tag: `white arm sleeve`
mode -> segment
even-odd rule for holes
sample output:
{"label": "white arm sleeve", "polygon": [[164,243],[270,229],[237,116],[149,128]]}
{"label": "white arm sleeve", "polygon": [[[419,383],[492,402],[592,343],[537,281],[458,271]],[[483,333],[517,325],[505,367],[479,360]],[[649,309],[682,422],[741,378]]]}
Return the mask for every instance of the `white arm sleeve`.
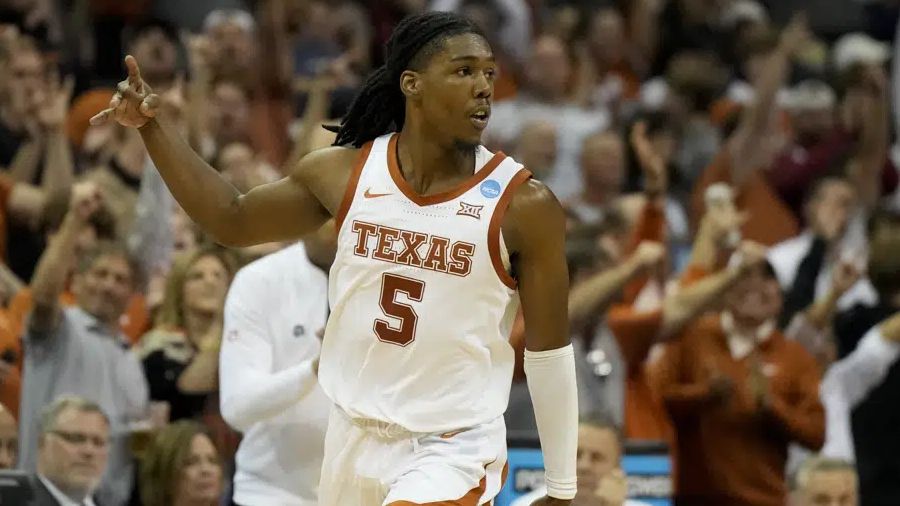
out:
{"label": "white arm sleeve", "polygon": [[570,344],[562,348],[539,352],[524,351],[524,366],[535,415],[544,461],[547,492],[549,496],[559,499],[573,499],[576,493],[576,471],[578,428],[578,408],[574,353],[574,347]]}
{"label": "white arm sleeve", "polygon": [[313,391],[317,381],[311,361],[306,361],[276,373],[272,373],[272,345],[264,314],[268,300],[252,276],[242,276],[240,271],[233,282],[226,299],[224,333],[220,355],[220,409],[224,419],[235,429],[243,432],[251,425],[280,414],[293,407],[303,397]]}

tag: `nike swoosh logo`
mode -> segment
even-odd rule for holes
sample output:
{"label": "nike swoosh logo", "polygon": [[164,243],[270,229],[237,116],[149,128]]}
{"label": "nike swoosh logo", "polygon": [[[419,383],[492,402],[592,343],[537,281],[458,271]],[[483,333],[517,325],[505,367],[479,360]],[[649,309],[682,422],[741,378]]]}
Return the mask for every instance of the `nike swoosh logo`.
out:
{"label": "nike swoosh logo", "polygon": [[368,199],[375,198],[392,195],[392,193],[371,193],[369,188],[364,193],[364,197]]}

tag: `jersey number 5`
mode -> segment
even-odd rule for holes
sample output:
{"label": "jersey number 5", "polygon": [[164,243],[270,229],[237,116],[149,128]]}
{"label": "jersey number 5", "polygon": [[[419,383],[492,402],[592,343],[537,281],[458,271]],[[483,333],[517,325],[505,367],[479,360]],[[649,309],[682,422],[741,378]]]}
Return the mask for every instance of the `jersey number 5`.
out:
{"label": "jersey number 5", "polygon": [[399,325],[393,327],[388,320],[376,319],[374,323],[374,331],[380,341],[401,346],[405,346],[414,340],[418,316],[414,309],[411,305],[397,301],[397,294],[402,293],[412,301],[421,302],[426,282],[420,280],[392,274],[383,273],[380,301],[381,310],[384,314],[399,321]]}

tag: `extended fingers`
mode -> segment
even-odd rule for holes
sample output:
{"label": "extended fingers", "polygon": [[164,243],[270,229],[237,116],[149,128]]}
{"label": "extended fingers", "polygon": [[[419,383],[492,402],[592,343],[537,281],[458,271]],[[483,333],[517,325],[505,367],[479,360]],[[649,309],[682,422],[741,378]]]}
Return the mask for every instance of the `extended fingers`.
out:
{"label": "extended fingers", "polygon": [[113,115],[115,107],[110,107],[93,116],[88,122],[92,125],[101,125],[106,123]]}
{"label": "extended fingers", "polygon": [[140,94],[132,83],[129,78],[129,80],[121,81],[117,86],[117,95],[124,98],[128,100],[132,100],[140,102],[144,97]]}
{"label": "extended fingers", "polygon": [[140,112],[144,115],[148,117],[155,117],[157,111],[160,104],[161,100],[159,96],[155,94],[151,94],[143,100],[140,106]]}

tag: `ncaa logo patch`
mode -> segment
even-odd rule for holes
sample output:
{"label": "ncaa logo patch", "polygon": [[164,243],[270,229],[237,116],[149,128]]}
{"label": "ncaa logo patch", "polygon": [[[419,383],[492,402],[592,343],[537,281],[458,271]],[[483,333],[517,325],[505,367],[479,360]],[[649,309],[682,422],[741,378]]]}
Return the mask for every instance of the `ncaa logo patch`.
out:
{"label": "ncaa logo patch", "polygon": [[491,199],[496,198],[500,195],[501,191],[500,184],[496,181],[490,179],[483,182],[480,186],[480,191],[483,196]]}

